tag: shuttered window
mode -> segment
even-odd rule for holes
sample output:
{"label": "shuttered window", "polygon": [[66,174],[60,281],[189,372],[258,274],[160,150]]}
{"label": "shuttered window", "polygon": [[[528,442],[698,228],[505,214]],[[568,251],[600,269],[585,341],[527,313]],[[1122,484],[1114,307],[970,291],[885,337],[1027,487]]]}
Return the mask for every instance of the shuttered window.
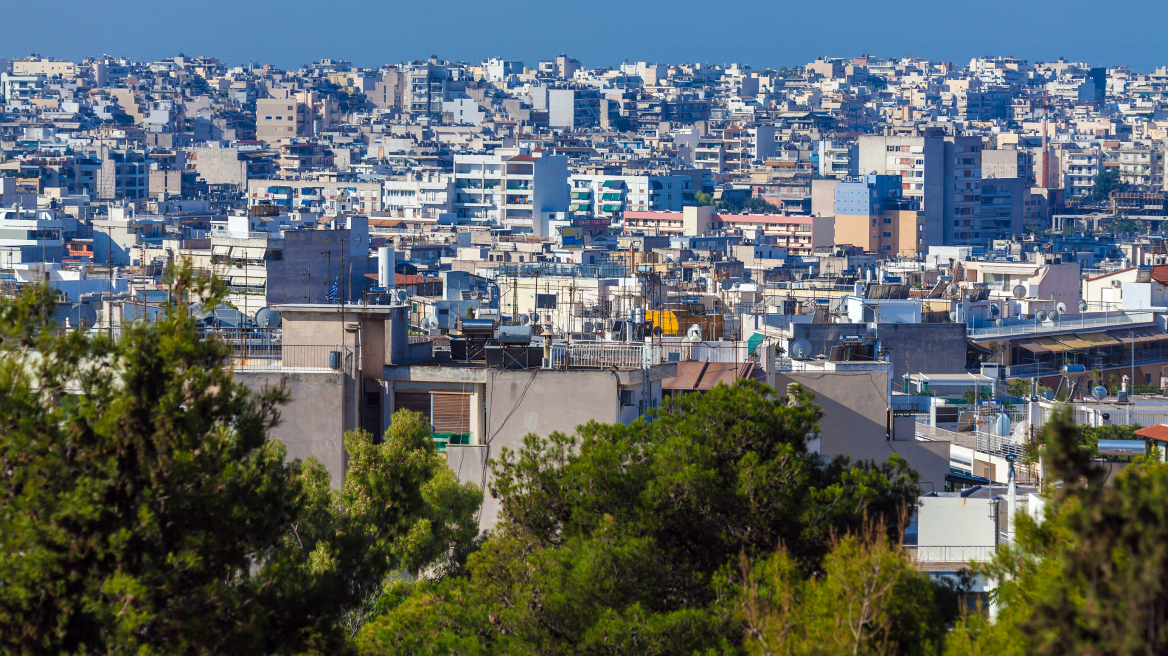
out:
{"label": "shuttered window", "polygon": [[434,390],[432,394],[432,405],[433,411],[432,422],[434,433],[439,434],[462,434],[470,432],[470,397],[469,393]]}
{"label": "shuttered window", "polygon": [[406,409],[420,413],[430,419],[431,413],[431,396],[429,391],[415,390],[402,390],[394,392],[394,412],[401,409]]}

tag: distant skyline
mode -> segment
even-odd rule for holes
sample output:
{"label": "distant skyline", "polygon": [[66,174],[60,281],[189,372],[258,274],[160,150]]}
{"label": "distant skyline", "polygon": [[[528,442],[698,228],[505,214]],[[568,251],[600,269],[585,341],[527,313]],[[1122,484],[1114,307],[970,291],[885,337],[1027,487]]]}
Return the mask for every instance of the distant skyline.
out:
{"label": "distant skyline", "polygon": [[965,65],[974,56],[1009,54],[1032,61],[1080,60],[1096,66],[1126,65],[1145,73],[1168,63],[1161,33],[1168,20],[1168,3],[1120,0],[1101,3],[1090,0],[1034,1],[987,0],[975,3],[839,0],[829,3],[752,0],[701,3],[690,0],[595,1],[527,0],[416,2],[269,0],[204,0],[198,3],[176,3],[153,0],[110,0],[103,2],[65,0],[53,3],[10,3],[5,8],[5,32],[0,57],[39,55],[74,60],[101,53],[153,61],[179,54],[213,56],[232,66],[254,61],[292,70],[320,58],[344,59],[367,68],[427,56],[474,62],[493,56],[533,63],[564,52],[588,67],[615,66],[624,61],[738,63],[760,68],[800,65],[820,56],[913,56]]}

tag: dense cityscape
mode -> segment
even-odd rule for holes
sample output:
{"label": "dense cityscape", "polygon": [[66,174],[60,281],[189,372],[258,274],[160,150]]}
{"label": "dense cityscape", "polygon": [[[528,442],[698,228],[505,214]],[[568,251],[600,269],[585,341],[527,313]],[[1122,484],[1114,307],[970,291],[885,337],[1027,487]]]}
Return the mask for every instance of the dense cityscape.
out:
{"label": "dense cityscape", "polygon": [[962,63],[885,56],[828,57],[771,70],[732,64],[631,62],[592,68],[565,53],[540,61],[418,59],[369,69],[327,58],[294,70],[182,54],[150,62],[104,55],[69,61],[37,54],[0,60],[0,379],[11,387],[0,402],[0,652],[33,654],[384,653],[1157,654],[1168,642],[1168,502],[1160,494],[1168,483],[1168,176],[1168,70],[986,55]]}

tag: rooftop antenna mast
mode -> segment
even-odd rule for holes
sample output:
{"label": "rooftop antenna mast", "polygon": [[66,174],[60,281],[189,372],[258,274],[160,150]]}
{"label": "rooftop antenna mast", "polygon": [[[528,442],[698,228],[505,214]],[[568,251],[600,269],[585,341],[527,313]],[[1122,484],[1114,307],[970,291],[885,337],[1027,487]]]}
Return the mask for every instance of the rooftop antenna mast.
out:
{"label": "rooftop antenna mast", "polygon": [[1049,114],[1048,95],[1048,91],[1044,91],[1043,98],[1042,146],[1042,160],[1043,176],[1042,187],[1045,189],[1050,189],[1050,163],[1048,133],[1048,118]]}

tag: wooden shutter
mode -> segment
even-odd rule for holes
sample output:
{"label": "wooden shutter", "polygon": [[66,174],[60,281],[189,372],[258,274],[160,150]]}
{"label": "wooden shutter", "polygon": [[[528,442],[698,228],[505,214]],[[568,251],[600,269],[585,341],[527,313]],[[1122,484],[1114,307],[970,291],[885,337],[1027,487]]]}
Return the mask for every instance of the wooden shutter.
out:
{"label": "wooden shutter", "polygon": [[431,396],[429,391],[419,390],[395,390],[394,397],[394,413],[398,410],[405,409],[420,413],[428,419],[431,417]]}
{"label": "wooden shutter", "polygon": [[435,433],[446,433],[461,434],[470,432],[470,394],[463,392],[451,392],[434,390],[432,394],[433,402],[433,412],[432,425]]}

